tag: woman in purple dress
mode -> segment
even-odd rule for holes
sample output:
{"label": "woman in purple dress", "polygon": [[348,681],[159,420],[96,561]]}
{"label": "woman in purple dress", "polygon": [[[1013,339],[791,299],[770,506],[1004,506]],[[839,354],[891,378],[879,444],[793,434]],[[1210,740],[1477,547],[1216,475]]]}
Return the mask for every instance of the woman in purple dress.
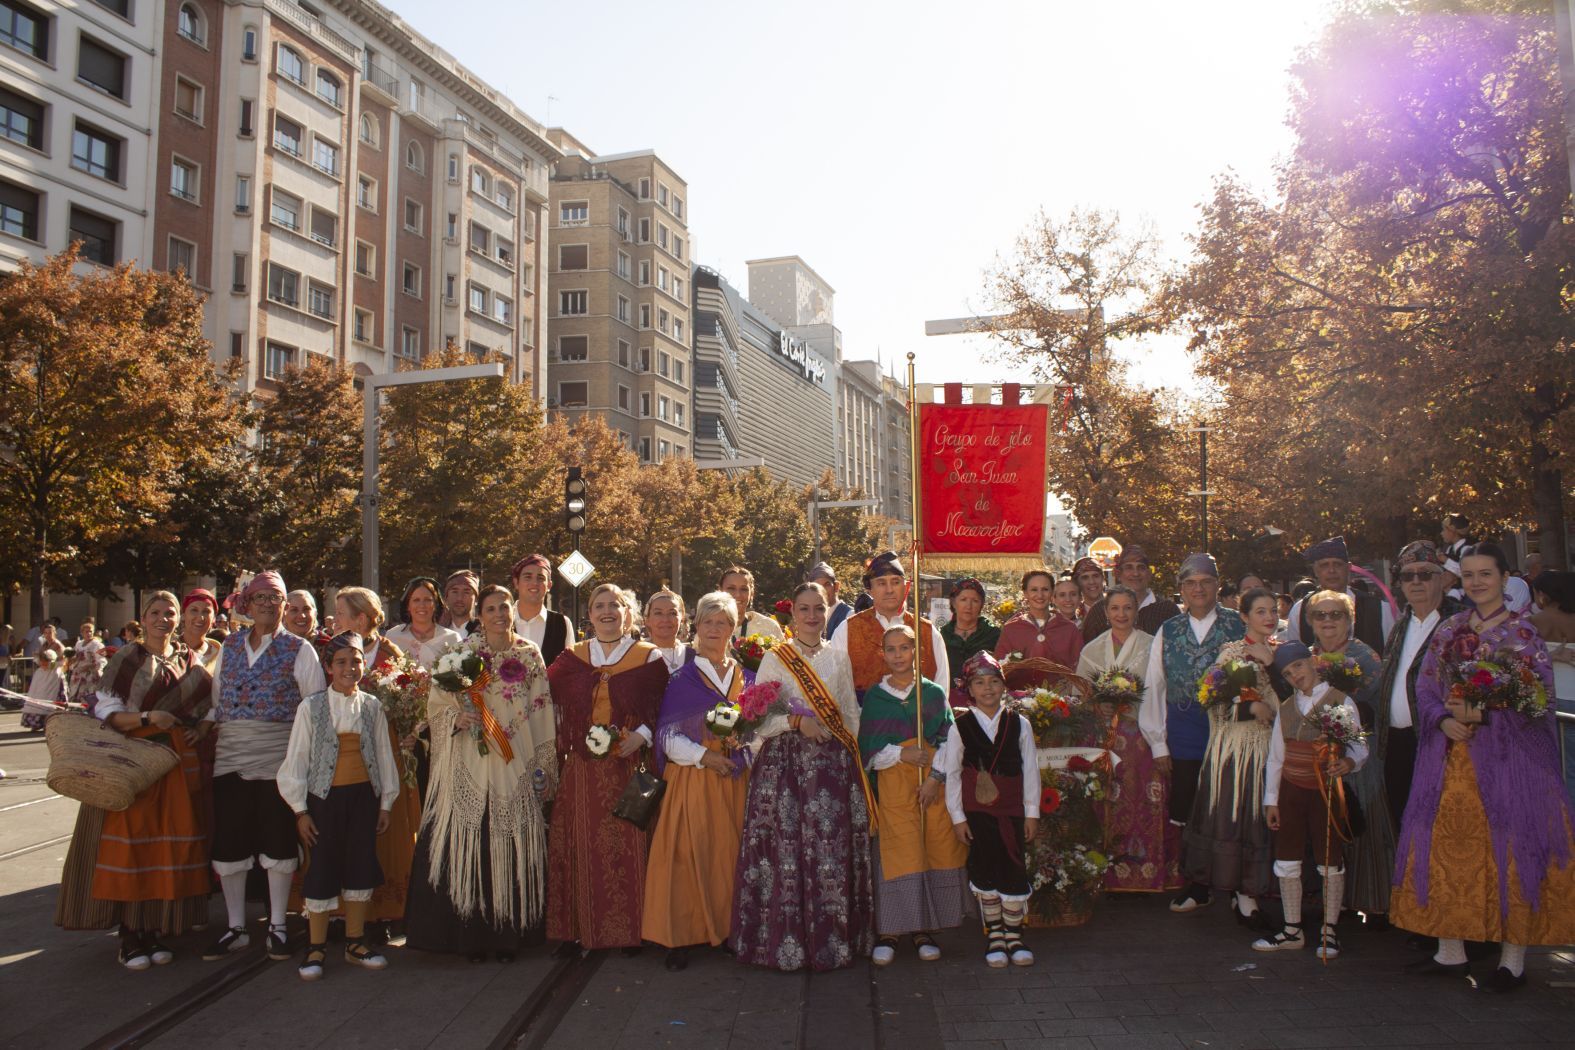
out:
{"label": "woman in purple dress", "polygon": [[757,674],[757,683],[778,682],[791,713],[769,717],[755,732],[765,741],[754,766],[747,797],[742,849],[738,860],[731,944],[739,961],[786,971],[836,969],[871,954],[874,940],[874,910],[870,844],[872,805],[858,750],[859,713],[848,656],[825,645],[823,634],[828,600],[818,584],[800,584],[793,596],[793,639],[766,653]]}

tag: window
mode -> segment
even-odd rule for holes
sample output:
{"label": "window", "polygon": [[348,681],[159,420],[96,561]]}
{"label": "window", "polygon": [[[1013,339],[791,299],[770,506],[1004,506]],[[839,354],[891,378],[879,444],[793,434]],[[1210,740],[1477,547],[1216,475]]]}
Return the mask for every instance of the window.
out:
{"label": "window", "polygon": [[490,254],[491,234],[487,228],[472,221],[469,226],[469,248],[484,255]]}
{"label": "window", "polygon": [[117,254],[118,222],[72,206],[69,213],[68,241],[81,241],[81,258],[108,266],[115,265]]}
{"label": "window", "polygon": [[409,170],[419,173],[424,173],[424,153],[421,146],[418,142],[413,141],[407,144],[405,152],[405,165]]}
{"label": "window", "polygon": [[244,293],[247,289],[249,282],[249,256],[245,253],[234,253],[232,257],[232,291]]}
{"label": "window", "polygon": [[402,272],[402,289],[405,294],[420,298],[422,293],[422,273],[420,267],[407,261],[403,263]]}
{"label": "window", "polygon": [[669,325],[670,313],[665,309],[658,309],[658,326],[659,330],[665,333],[669,330]]}
{"label": "window", "polygon": [[627,281],[630,277],[631,273],[631,261],[630,257],[627,253],[620,250],[617,254],[617,271],[619,276]]}
{"label": "window", "polygon": [[47,16],[15,0],[0,0],[0,42],[30,54],[39,59],[48,59],[48,43],[49,21]]}
{"label": "window", "polygon": [[650,304],[641,303],[639,307],[639,328],[648,330],[651,326],[651,308]]}
{"label": "window", "polygon": [[458,213],[447,213],[445,227],[445,238],[451,241],[457,239],[457,231]]}
{"label": "window", "polygon": [[126,96],[126,70],[127,58],[85,37],[80,41],[78,60],[78,79],[114,97],[124,100]]}
{"label": "window", "polygon": [[264,368],[265,378],[276,379],[282,378],[285,372],[293,363],[294,353],[293,349],[271,341],[266,344]]}
{"label": "window", "polygon": [[242,41],[242,60],[247,61],[256,61],[258,57],[258,32],[255,26],[249,25],[243,28]]}
{"label": "window", "polygon": [[512,241],[500,236],[495,239],[495,259],[505,266],[512,268],[515,262],[514,253],[514,245]]}
{"label": "window", "polygon": [[274,145],[276,149],[299,158],[302,152],[302,143],[303,131],[301,125],[275,113]]}
{"label": "window", "polygon": [[421,335],[418,330],[407,326],[402,326],[401,335],[400,356],[406,359],[414,361],[419,359],[421,354]]}
{"label": "window", "polygon": [[408,231],[420,234],[424,232],[423,219],[423,208],[421,204],[410,198],[406,198],[404,204],[404,228]]}
{"label": "window", "polygon": [[467,340],[466,347],[466,353],[473,359],[477,361],[485,361],[494,351],[494,349],[474,340]]}
{"label": "window", "polygon": [[534,269],[532,265],[527,264],[522,267],[521,274],[521,286],[522,290],[527,296],[535,294],[534,289]]}
{"label": "window", "polygon": [[670,355],[666,352],[659,352],[658,357],[658,374],[664,377],[669,376],[671,359]]}
{"label": "window", "polygon": [[305,82],[305,65],[301,55],[292,48],[281,43],[277,48],[276,63],[276,71],[282,76],[304,86]]}
{"label": "window", "polygon": [[513,318],[513,304],[511,300],[502,296],[494,296],[492,315],[493,319],[503,324],[508,325],[512,324]]}
{"label": "window", "polygon": [[38,241],[38,222],[40,210],[40,195],[34,191],[8,183],[0,182],[0,233],[31,240]]}
{"label": "window", "polygon": [[684,256],[684,242],[682,238],[675,235],[673,238],[673,243],[672,250],[674,255],[681,260]]}
{"label": "window", "polygon": [[619,365],[626,368],[629,366],[630,358],[630,344],[626,341],[621,339],[617,341],[617,360]]}
{"label": "window", "polygon": [[339,149],[337,145],[321,138],[314,137],[313,165],[319,170],[327,174],[335,176],[339,175]]}
{"label": "window", "polygon": [[670,445],[667,440],[663,439],[659,441],[659,453],[658,462],[665,461],[670,456]]}
{"label": "window", "polygon": [[292,307],[297,306],[299,302],[299,274],[276,263],[269,262],[267,297],[271,300]]}
{"label": "window", "polygon": [[670,415],[670,399],[666,396],[660,396],[658,400],[658,418],[664,421],[668,420]]}
{"label": "window", "polygon": [[167,260],[167,269],[173,273],[184,273],[190,280],[195,272],[197,248],[195,244],[173,236],[168,239]]}
{"label": "window", "polygon": [[300,199],[274,188],[272,194],[270,215],[273,222],[293,231],[300,231],[301,224],[302,203]]}
{"label": "window", "polygon": [[621,295],[617,297],[617,318],[619,322],[628,323],[630,319],[630,302],[627,297]]}
{"label": "window", "polygon": [[657,224],[657,237],[658,245],[665,250],[669,247],[669,229],[665,224]]}
{"label": "window", "polygon": [[121,140],[91,126],[78,122],[74,128],[71,167],[110,181],[119,182],[120,175]]}
{"label": "window", "polygon": [[368,277],[372,276],[375,265],[375,248],[367,242],[357,239],[355,249],[355,270],[357,274]]}
{"label": "window", "polygon": [[588,270],[588,245],[561,245],[559,249],[559,270]]}
{"label": "window", "polygon": [[343,102],[343,89],[340,80],[331,72],[322,68],[318,68],[316,76],[316,92],[319,98],[336,108],[342,108]]}
{"label": "window", "polygon": [[616,230],[627,239],[629,232],[629,221],[630,217],[629,213],[626,209],[619,207],[617,213],[617,221]]}
{"label": "window", "polygon": [[657,194],[658,203],[663,207],[668,207],[669,201],[669,188],[664,184],[658,183],[658,196]]}
{"label": "window", "polygon": [[639,452],[640,460],[647,463],[651,461],[651,438],[647,437],[641,437],[639,445]]}
{"label": "window", "polygon": [[425,87],[422,81],[412,77],[409,82],[409,108],[418,112],[425,112]]}
{"label": "window", "polygon": [[240,358],[244,353],[245,336],[244,332],[231,331],[230,336],[230,352],[232,358]]}
{"label": "window", "polygon": [[358,307],[353,312],[353,338],[358,341],[371,344],[375,342],[374,331],[374,317],[371,311]]}
{"label": "window", "polygon": [[470,184],[472,190],[479,193],[490,195],[491,189],[491,179],[489,174],[483,169],[477,166],[472,166]]}
{"label": "window", "polygon": [[560,293],[560,316],[576,316],[588,314],[588,291],[581,290],[579,291],[564,291]]}
{"label": "window", "polygon": [[649,286],[651,282],[651,264],[649,260],[641,260],[638,265],[638,272],[639,274],[637,283],[641,286]]}
{"label": "window", "polygon": [[637,240],[641,243],[649,243],[651,238],[651,220],[648,218],[640,218],[638,225],[638,235]]}
{"label": "window", "polygon": [[643,418],[649,418],[652,414],[652,394],[648,392],[642,392],[640,395],[640,416]]}
{"label": "window", "polygon": [[190,3],[185,3],[180,6],[178,14],[177,31],[180,36],[200,46],[205,46],[205,38],[202,19],[195,6]]}
{"label": "window", "polygon": [[497,188],[496,203],[506,211],[513,212],[515,196],[513,188],[505,184],[500,181]]}
{"label": "window", "polygon": [[308,306],[309,312],[318,317],[326,319],[332,319],[334,315],[334,307],[335,291],[333,287],[318,282],[314,280],[309,282],[309,291]]}
{"label": "window", "polygon": [[617,407],[621,410],[628,411],[631,403],[631,391],[627,386],[619,385],[617,388]]}
{"label": "window", "polygon": [[486,289],[474,284],[468,284],[468,307],[470,311],[481,314],[487,314],[488,297]]}
{"label": "window", "polygon": [[177,75],[174,94],[174,111],[179,115],[200,124],[203,118],[203,90],[201,86],[182,76]]}
{"label": "window", "polygon": [[577,202],[564,202],[560,204],[560,226],[573,226],[586,225],[588,221],[588,202],[581,201]]}
{"label": "window", "polygon": [[234,207],[237,213],[249,213],[251,208],[251,180],[249,176],[237,176],[236,182]]}
{"label": "window", "polygon": [[359,119],[359,138],[361,142],[373,148],[377,148],[379,130],[377,121],[368,113],[363,113]]}
{"label": "window", "polygon": [[559,404],[564,407],[584,407],[588,405],[588,383],[583,381],[575,382],[559,382],[558,387],[558,396]]}
{"label": "window", "polygon": [[684,404],[680,401],[675,399],[674,406],[674,423],[680,427],[684,426]]}
{"label": "window", "polygon": [[682,299],[684,295],[684,284],[681,278],[674,276],[673,281],[673,289],[672,294],[677,298]]}
{"label": "window", "polygon": [[685,363],[681,360],[675,360],[674,364],[675,372],[675,381],[681,385],[684,383],[685,375]]}
{"label": "window", "polygon": [[526,239],[534,240],[536,235],[536,224],[537,218],[536,211],[533,209],[525,212],[523,216],[523,232]]}
{"label": "window", "polygon": [[357,203],[359,207],[373,212],[377,212],[377,183],[371,178],[363,174],[358,177],[357,194]]}
{"label": "window", "polygon": [[669,273],[666,268],[658,266],[657,271],[657,285],[662,291],[667,291],[669,286]]}
{"label": "window", "polygon": [[589,340],[587,336],[558,336],[558,355],[560,360],[566,362],[583,362],[588,360],[588,350]]}
{"label": "window", "polygon": [[685,324],[683,320],[675,317],[673,320],[673,336],[676,341],[680,342],[684,342],[684,334]]}
{"label": "window", "polygon": [[254,136],[254,101],[249,99],[240,99],[239,135],[248,138]]}
{"label": "window", "polygon": [[637,371],[641,373],[649,373],[650,369],[651,348],[647,347],[642,347],[639,352]]}
{"label": "window", "polygon": [[675,194],[673,197],[673,211],[676,216],[681,219],[684,217],[684,200]]}
{"label": "window", "polygon": [[449,182],[457,182],[459,177],[460,165],[459,156],[456,154],[449,154],[447,162],[447,178]]}
{"label": "window", "polygon": [[177,156],[172,159],[170,192],[176,197],[196,204],[198,198],[199,169],[196,165]]}
{"label": "window", "polygon": [[313,206],[311,211],[310,224],[310,235],[313,240],[330,247],[336,246],[337,240],[337,215],[331,211]]}
{"label": "window", "polygon": [[648,177],[639,179],[639,198],[642,200],[649,200],[651,196],[651,179]]}
{"label": "window", "polygon": [[34,149],[43,149],[43,118],[44,108],[41,104],[0,87],[0,137]]}

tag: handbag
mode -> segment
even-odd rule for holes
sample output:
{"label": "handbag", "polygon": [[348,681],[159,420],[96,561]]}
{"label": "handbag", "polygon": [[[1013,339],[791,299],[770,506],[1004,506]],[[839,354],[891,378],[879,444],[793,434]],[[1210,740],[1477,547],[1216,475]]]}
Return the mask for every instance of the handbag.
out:
{"label": "handbag", "polygon": [[627,783],[620,797],[613,807],[612,812],[614,816],[629,822],[642,830],[647,830],[654,821],[667,786],[665,781],[648,772],[643,760]]}

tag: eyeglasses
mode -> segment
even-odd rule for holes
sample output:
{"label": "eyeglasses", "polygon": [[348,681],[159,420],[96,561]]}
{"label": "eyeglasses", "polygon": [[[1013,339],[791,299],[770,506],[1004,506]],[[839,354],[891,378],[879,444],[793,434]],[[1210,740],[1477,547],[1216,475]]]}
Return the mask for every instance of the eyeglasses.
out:
{"label": "eyeglasses", "polygon": [[267,606],[278,606],[284,602],[284,597],[274,593],[255,594],[249,599],[249,603]]}
{"label": "eyeglasses", "polygon": [[1315,621],[1329,621],[1342,620],[1347,617],[1346,611],[1342,609],[1327,609],[1323,610],[1309,610],[1309,618]]}
{"label": "eyeglasses", "polygon": [[1406,570],[1399,573],[1398,578],[1401,583],[1424,582],[1442,576],[1442,570]]}

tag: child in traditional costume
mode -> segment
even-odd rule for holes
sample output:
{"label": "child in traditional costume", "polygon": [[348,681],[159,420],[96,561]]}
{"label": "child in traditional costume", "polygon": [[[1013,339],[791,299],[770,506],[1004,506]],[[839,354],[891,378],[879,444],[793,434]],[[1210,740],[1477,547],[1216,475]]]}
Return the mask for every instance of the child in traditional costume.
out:
{"label": "child in traditional costume", "polygon": [[[859,731],[860,756],[871,776],[877,803],[879,833],[875,841],[876,922],[879,938],[872,957],[876,966],[885,966],[894,959],[898,935],[911,934],[922,961],[935,961],[941,954],[930,932],[960,925],[967,901],[966,878],[967,847],[951,833],[950,819],[940,802],[946,775],[933,763],[954,722],[945,689],[933,681],[915,677],[917,638],[911,626],[890,627],[883,635],[883,654],[889,674],[865,691]],[[919,739],[917,715],[922,709],[923,737]]]}
{"label": "child in traditional costume", "polygon": [[1037,833],[1040,803],[1037,757],[1032,729],[1026,718],[1003,704],[1005,684],[1001,666],[992,654],[980,651],[965,664],[963,674],[973,706],[957,711],[941,757],[947,806],[957,840],[968,845],[967,869],[970,888],[978,899],[988,938],[986,961],[992,968],[1033,965],[1034,956],[1023,944],[1021,933],[1031,889],[1025,858],[1025,845]]}
{"label": "child in traditional costume", "polygon": [[348,630],[329,640],[323,656],[329,678],[328,688],[303,700],[293,723],[286,758],[276,777],[280,794],[296,815],[297,831],[310,856],[302,893],[309,926],[309,945],[299,972],[302,980],[319,980],[326,956],[329,915],[343,903],[346,922],[345,962],[373,970],[386,968],[388,961],[365,944],[365,923],[373,891],[384,881],[376,850],[377,837],[388,829],[391,809],[400,793],[400,780],[381,703],[372,695],[358,690],[364,669],[362,636]]}
{"label": "child in traditional costume", "polygon": [[[1336,795],[1336,779],[1360,768],[1367,755],[1366,745],[1358,741],[1343,745],[1343,755],[1329,755],[1317,720],[1324,709],[1346,707],[1353,726],[1361,725],[1356,705],[1349,697],[1320,680],[1316,659],[1305,643],[1285,640],[1274,650],[1273,665],[1295,691],[1276,714],[1264,783],[1264,811],[1268,827],[1276,832],[1274,871],[1279,881],[1285,919],[1283,931],[1253,942],[1258,951],[1300,950],[1306,943],[1302,924],[1303,858],[1310,848],[1323,878],[1324,919],[1316,955],[1323,960],[1337,957],[1340,949],[1336,929],[1342,907],[1345,875],[1341,830],[1332,825],[1328,798]],[[1335,817],[1343,823],[1345,815],[1336,811]]]}

